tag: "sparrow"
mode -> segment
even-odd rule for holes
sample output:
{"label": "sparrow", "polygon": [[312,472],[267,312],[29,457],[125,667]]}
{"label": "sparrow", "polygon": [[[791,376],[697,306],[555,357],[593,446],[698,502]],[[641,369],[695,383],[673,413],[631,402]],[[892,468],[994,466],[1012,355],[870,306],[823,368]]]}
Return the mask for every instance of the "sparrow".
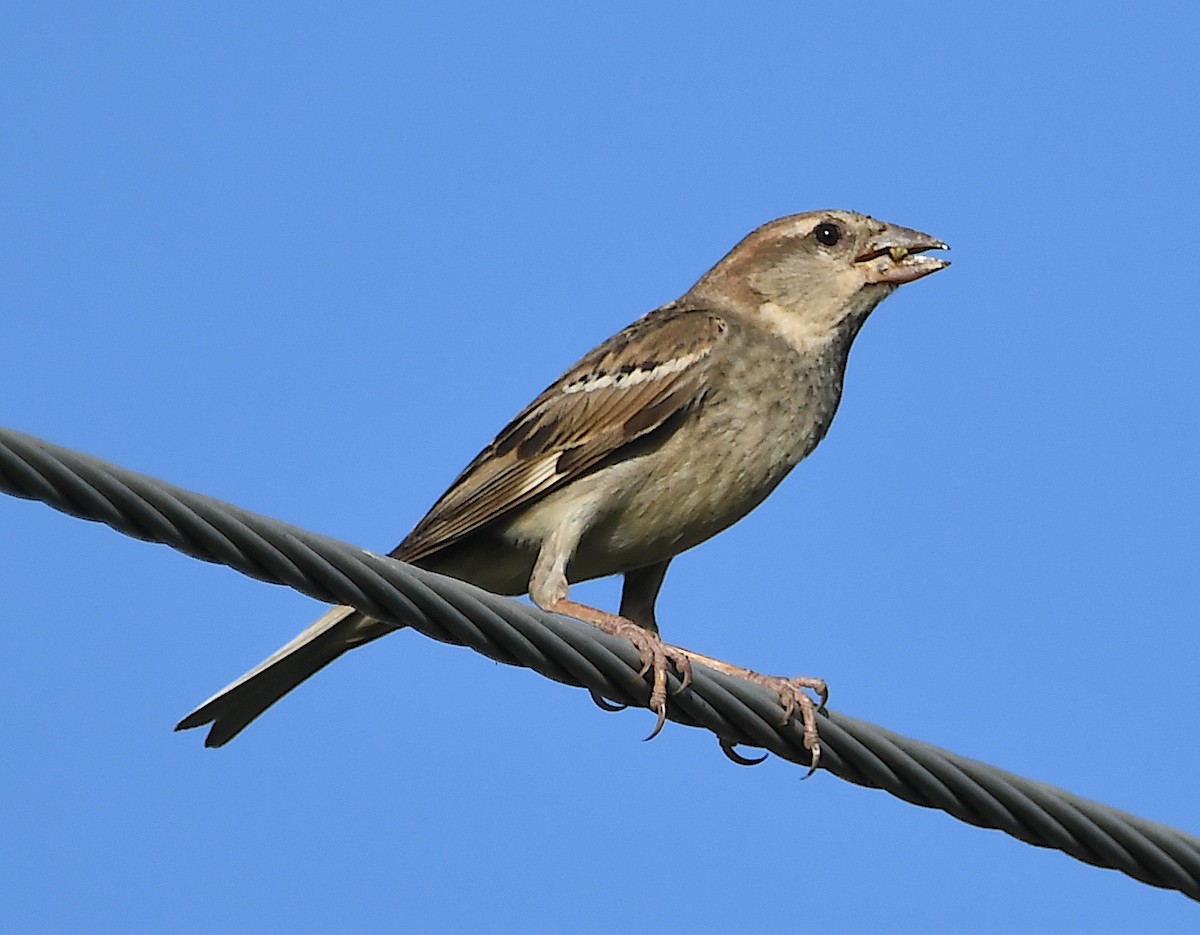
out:
{"label": "sparrow", "polygon": [[[767,676],[662,642],[654,606],[671,559],[727,528],[756,507],[825,436],[838,409],[851,344],[872,310],[898,287],[950,265],[923,253],[948,247],[936,237],[849,211],[826,210],[781,217],[752,231],[680,298],[651,311],[586,354],[517,415],[467,467],[390,556],[506,596],[526,594],[544,611],[569,615],[633,642],[653,683],[648,706],[659,716],[653,737],[665,722],[668,670],[677,669],[681,691],[689,684],[693,659],[768,686],[780,693],[786,722],[799,709],[814,768],[820,752],[812,690],[824,705],[829,690],[821,678]],[[222,746],[289,691],[346,652],[400,628],[346,606],[336,606],[273,655],[198,707],[177,724],[177,731],[212,723],[205,746]],[[570,583],[616,574],[624,575],[618,615],[569,600]]]}

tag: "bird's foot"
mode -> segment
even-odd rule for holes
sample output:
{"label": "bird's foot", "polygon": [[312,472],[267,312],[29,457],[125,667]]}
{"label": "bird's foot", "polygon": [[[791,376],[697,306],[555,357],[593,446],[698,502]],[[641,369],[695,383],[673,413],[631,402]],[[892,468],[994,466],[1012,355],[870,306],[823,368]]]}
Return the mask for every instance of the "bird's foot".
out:
{"label": "bird's foot", "polygon": [[[817,724],[817,712],[825,707],[829,696],[828,686],[824,679],[802,676],[793,678],[766,675],[689,650],[679,650],[693,661],[725,673],[736,676],[771,689],[779,695],[785,711],[779,725],[786,726],[798,711],[803,729],[803,745],[811,754],[810,768],[805,778],[816,770],[821,754]],[[722,749],[729,757],[732,743],[722,740]],[[744,765],[752,765],[739,755],[729,758]],[[816,693],[820,703],[814,701],[809,691]]]}
{"label": "bird's foot", "polygon": [[691,660],[687,652],[664,642],[658,634],[623,617],[568,600],[562,599],[549,609],[584,621],[607,633],[626,639],[637,649],[642,662],[639,678],[651,672],[652,686],[648,707],[658,715],[657,723],[646,739],[650,740],[657,736],[664,726],[666,719],[667,681],[672,666],[680,676],[680,685],[676,693],[684,691],[692,681]]}
{"label": "bird's foot", "polygon": [[[789,678],[780,676],[769,676],[747,670],[745,678],[777,692],[784,707],[784,715],[780,723],[781,727],[788,724],[798,709],[803,729],[803,744],[811,754],[811,764],[805,779],[817,769],[821,753],[816,718],[817,710],[825,708],[829,693],[827,684],[823,679],[803,676]],[[806,689],[815,692],[820,700],[816,705]]]}

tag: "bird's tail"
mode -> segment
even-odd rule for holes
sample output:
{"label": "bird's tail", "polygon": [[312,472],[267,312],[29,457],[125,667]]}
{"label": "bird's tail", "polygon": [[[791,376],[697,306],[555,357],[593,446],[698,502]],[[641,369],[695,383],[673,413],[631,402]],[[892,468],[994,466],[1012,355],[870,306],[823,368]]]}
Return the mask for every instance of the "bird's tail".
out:
{"label": "bird's tail", "polygon": [[347,651],[397,629],[395,625],[377,621],[348,606],[336,606],[299,635],[257,666],[223,689],[181,720],[175,730],[195,728],[211,722],[212,726],[205,740],[207,747],[221,747],[239,733],[270,706],[294,688]]}

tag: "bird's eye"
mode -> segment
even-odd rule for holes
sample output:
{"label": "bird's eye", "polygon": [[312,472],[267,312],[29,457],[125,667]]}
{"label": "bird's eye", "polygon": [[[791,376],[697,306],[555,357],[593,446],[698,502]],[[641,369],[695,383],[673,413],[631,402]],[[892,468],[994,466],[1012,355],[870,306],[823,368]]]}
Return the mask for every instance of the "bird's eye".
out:
{"label": "bird's eye", "polygon": [[831,247],[837,244],[841,237],[841,231],[837,224],[830,222],[823,222],[815,227],[813,231],[813,236],[818,243],[826,246]]}

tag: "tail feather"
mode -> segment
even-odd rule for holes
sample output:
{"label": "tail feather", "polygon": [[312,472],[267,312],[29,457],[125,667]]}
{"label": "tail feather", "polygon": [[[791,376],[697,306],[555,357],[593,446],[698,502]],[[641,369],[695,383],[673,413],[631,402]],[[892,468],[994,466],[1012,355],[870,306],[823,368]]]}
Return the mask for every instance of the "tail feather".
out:
{"label": "tail feather", "polygon": [[347,651],[393,631],[397,627],[373,619],[346,605],[333,608],[302,633],[254,668],[220,691],[181,720],[175,730],[185,730],[213,723],[205,742],[206,747],[218,747],[224,745],[279,699]]}

